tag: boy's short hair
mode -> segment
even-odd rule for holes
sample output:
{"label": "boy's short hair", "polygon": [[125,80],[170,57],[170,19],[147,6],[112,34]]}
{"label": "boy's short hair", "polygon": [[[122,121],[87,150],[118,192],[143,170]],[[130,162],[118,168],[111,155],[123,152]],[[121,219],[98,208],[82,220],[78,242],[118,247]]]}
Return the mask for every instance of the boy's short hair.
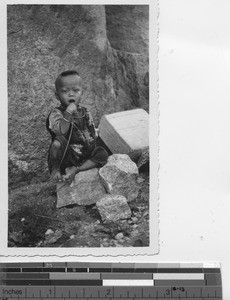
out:
{"label": "boy's short hair", "polygon": [[55,82],[55,87],[56,91],[58,90],[58,86],[61,79],[61,78],[71,75],[76,75],[80,77],[79,73],[75,70],[66,70],[68,71],[64,71],[61,73],[59,75],[56,79]]}

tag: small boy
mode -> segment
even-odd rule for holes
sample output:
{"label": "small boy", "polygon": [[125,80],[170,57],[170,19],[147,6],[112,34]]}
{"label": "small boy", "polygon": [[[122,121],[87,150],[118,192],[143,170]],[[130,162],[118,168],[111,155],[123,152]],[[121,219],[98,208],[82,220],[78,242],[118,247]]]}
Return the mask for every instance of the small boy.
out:
{"label": "small boy", "polygon": [[70,184],[78,172],[102,166],[107,162],[108,154],[104,147],[96,147],[96,136],[95,127],[90,112],[84,107],[79,105],[83,94],[82,79],[76,70],[69,70],[61,73],[57,78],[55,82],[56,93],[55,94],[61,105],[53,109],[50,113],[47,120],[47,128],[51,135],[52,141],[49,149],[48,162],[49,171],[51,172],[50,179],[54,182],[66,181]]}

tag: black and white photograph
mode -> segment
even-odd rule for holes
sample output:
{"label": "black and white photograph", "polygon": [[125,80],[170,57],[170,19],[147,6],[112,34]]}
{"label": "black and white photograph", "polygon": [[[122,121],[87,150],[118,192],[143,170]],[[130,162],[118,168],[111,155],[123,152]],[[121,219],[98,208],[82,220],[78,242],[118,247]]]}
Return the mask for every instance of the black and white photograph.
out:
{"label": "black and white photograph", "polygon": [[[2,0],[0,4],[0,57],[1,67],[0,78],[1,94],[0,127],[1,132],[0,163],[0,246],[1,284],[0,297],[64,297],[119,297],[165,297],[172,299],[191,297],[198,299],[230,299],[230,249],[229,244],[230,179],[229,99],[230,51],[229,18],[230,4],[229,0],[186,0],[122,1],[30,0]],[[87,282],[87,286],[79,289],[76,285],[84,283],[82,275],[92,277],[94,282]],[[83,281],[79,282],[63,282],[67,277],[71,280],[79,278]],[[38,285],[39,278],[46,282],[42,289]],[[56,284],[61,284],[61,294],[56,292]],[[106,271],[106,277],[96,274],[95,267],[99,273]],[[17,286],[31,284],[36,286]]]}
{"label": "black and white photograph", "polygon": [[4,200],[7,207],[6,245],[1,245],[9,255],[22,254],[31,255],[60,254],[64,253],[77,256],[92,255],[154,254],[158,253],[158,188],[157,184],[158,158],[157,42],[157,1],[150,4],[71,4],[66,3],[54,4],[6,4],[7,39],[7,60],[8,138],[8,197]]}

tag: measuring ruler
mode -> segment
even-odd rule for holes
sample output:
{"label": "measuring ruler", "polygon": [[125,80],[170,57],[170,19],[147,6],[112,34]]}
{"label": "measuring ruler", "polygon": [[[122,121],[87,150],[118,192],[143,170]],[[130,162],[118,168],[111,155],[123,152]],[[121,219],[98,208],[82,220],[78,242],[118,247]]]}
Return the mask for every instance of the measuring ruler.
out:
{"label": "measuring ruler", "polygon": [[106,298],[113,300],[141,300],[154,299],[195,300],[218,300],[222,299],[221,269],[219,263],[113,263],[99,262],[95,263],[75,262],[54,262],[50,263],[0,263],[0,300],[6,300],[13,298],[32,300],[55,299],[71,300],[73,298],[81,300],[102,300]]}

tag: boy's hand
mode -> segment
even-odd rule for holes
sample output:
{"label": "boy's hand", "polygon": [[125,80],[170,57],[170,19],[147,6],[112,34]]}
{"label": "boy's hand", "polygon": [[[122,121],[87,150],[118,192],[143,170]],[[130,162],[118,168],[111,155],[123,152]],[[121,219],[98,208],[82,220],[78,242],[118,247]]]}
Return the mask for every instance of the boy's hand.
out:
{"label": "boy's hand", "polygon": [[77,108],[75,104],[74,103],[70,103],[67,108],[66,111],[70,112],[72,115],[77,109]]}

